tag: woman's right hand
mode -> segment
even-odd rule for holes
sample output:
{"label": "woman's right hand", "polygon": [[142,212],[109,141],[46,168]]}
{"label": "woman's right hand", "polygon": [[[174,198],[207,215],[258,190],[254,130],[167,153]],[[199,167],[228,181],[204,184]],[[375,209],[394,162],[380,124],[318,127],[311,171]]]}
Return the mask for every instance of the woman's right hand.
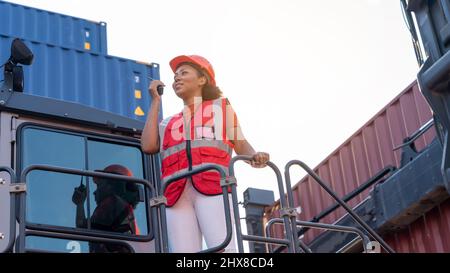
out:
{"label": "woman's right hand", "polygon": [[163,85],[161,86],[165,87],[164,83],[162,81],[158,80],[153,80],[150,85],[149,88],[149,92],[153,100],[158,100],[162,97],[158,94],[157,88],[159,85]]}
{"label": "woman's right hand", "polygon": [[85,201],[87,196],[87,192],[86,187],[87,186],[81,185],[78,187],[74,188],[74,192],[72,198],[72,202],[76,205],[82,205]]}

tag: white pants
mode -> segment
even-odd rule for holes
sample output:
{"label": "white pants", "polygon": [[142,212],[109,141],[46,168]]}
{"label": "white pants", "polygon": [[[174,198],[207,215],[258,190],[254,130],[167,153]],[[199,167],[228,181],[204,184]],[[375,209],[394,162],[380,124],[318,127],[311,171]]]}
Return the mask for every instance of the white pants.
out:
{"label": "white pants", "polygon": [[[166,210],[167,219],[169,244],[171,252],[180,253],[190,253],[202,251],[202,235],[204,238],[208,248],[217,246],[224,241],[226,234],[225,212],[224,210],[223,195],[211,196],[203,195],[195,189],[188,178],[185,189],[176,204]],[[236,252],[235,234],[233,210],[231,204],[231,193],[229,195],[232,223],[232,238],[229,244],[224,251],[231,253]]]}

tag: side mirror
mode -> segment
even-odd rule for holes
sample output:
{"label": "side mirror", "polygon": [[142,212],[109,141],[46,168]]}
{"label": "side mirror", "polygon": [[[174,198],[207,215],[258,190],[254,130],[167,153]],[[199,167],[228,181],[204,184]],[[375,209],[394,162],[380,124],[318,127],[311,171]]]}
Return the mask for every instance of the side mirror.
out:
{"label": "side mirror", "polygon": [[9,60],[15,65],[20,64],[27,65],[31,65],[33,61],[34,56],[32,52],[30,50],[21,40],[17,38],[13,40],[11,47],[11,55]]}
{"label": "side mirror", "polygon": [[22,66],[14,66],[13,69],[12,76],[13,74],[13,90],[17,92],[23,92],[24,88],[24,79],[23,70]]}
{"label": "side mirror", "polygon": [[0,87],[1,91],[1,94],[5,96],[5,98],[1,98],[2,101],[7,101],[10,96],[12,91],[19,92],[23,92],[24,88],[24,78],[23,67],[18,64],[27,65],[31,65],[33,61],[34,57],[33,53],[31,51],[20,39],[17,38],[12,41],[11,47],[11,55],[8,61],[4,65],[4,84]]}

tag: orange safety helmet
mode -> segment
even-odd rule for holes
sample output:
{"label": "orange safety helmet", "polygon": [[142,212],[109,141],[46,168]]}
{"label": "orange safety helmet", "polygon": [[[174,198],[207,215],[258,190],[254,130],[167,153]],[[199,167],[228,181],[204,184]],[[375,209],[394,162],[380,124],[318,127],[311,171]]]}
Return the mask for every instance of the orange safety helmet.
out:
{"label": "orange safety helmet", "polygon": [[198,66],[199,67],[208,74],[210,81],[209,85],[216,86],[215,75],[214,69],[208,60],[198,55],[182,55],[177,57],[176,57],[170,61],[170,66],[172,69],[174,73],[175,73],[177,69],[181,64],[186,63],[192,63]]}
{"label": "orange safety helmet", "polygon": [[[133,205],[137,205],[140,199],[139,186],[133,183],[122,181],[120,182],[114,182],[111,184],[115,193],[118,194],[128,202]],[[117,164],[113,164],[106,167],[102,170],[94,170],[97,172],[101,172],[121,175],[133,177],[133,173],[127,168],[121,165]],[[97,184],[101,182],[106,180],[103,178],[94,177],[93,180]]]}
{"label": "orange safety helmet", "polygon": [[[131,177],[133,176],[133,173],[127,168],[121,165],[117,164],[113,164],[106,167],[102,170],[94,170],[98,172],[110,173],[114,174],[123,175]],[[94,180],[95,182],[95,179]]]}
{"label": "orange safety helmet", "polygon": [[[140,235],[140,231],[135,218],[132,210],[136,208],[137,204],[140,202],[140,198],[139,187],[134,183],[133,183],[123,181],[119,182],[112,182],[113,191],[129,204],[131,212],[132,218],[130,223],[131,227],[130,229],[133,234]],[[94,170],[97,172],[101,172],[122,175],[130,177],[133,177],[133,174],[131,170],[121,165],[117,164],[112,164],[101,170]],[[92,178],[97,185],[100,181],[105,181],[104,179],[97,177]],[[126,218],[130,221],[129,217]]]}

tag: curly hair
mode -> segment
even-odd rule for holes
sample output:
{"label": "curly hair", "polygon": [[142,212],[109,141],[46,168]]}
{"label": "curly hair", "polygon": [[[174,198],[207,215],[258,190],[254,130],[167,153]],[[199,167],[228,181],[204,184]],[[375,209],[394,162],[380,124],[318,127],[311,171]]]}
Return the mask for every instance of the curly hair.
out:
{"label": "curly hair", "polygon": [[211,84],[207,84],[203,87],[202,92],[202,96],[203,100],[207,101],[210,100],[214,100],[219,98],[223,96],[223,92],[218,88],[220,87],[209,85]]}

